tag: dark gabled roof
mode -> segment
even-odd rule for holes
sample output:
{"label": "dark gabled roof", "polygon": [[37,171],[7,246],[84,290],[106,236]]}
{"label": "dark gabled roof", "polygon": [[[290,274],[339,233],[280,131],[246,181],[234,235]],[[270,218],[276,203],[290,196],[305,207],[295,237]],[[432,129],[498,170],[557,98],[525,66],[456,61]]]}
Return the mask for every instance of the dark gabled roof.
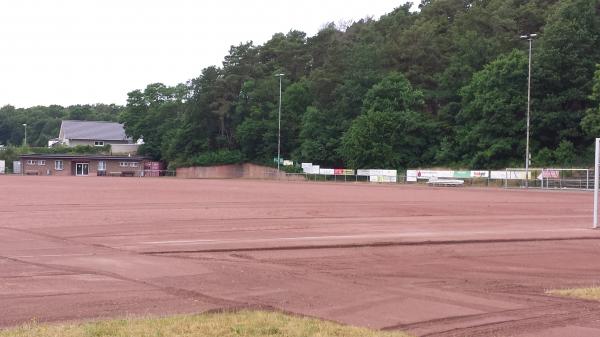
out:
{"label": "dark gabled roof", "polygon": [[128,140],[124,130],[123,124],[113,122],[95,121],[86,121],[64,120],[61,125],[60,134],[63,139],[99,140],[116,141]]}
{"label": "dark gabled roof", "polygon": [[148,160],[148,157],[140,156],[118,156],[112,155],[90,154],[28,154],[24,154],[19,157],[22,159],[63,159],[67,160],[72,159],[102,160],[112,160],[133,161],[137,161]]}

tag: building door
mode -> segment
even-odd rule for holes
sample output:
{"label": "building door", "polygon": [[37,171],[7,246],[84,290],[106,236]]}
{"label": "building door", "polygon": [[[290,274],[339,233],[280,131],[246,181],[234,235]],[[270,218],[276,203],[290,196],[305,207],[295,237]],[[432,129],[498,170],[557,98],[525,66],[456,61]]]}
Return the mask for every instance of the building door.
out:
{"label": "building door", "polygon": [[89,163],[77,163],[76,166],[76,176],[88,176],[89,168]]}

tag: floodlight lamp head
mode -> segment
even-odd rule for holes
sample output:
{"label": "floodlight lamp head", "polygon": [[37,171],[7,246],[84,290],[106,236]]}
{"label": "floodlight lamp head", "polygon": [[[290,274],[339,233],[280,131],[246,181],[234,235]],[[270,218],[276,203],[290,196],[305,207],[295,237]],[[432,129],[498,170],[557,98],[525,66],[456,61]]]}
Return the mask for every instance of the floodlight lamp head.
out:
{"label": "floodlight lamp head", "polygon": [[286,75],[282,73],[277,74],[275,76],[277,77],[281,77]]}
{"label": "floodlight lamp head", "polygon": [[533,33],[531,34],[521,35],[520,38],[526,40],[530,40],[537,37],[537,34]]}

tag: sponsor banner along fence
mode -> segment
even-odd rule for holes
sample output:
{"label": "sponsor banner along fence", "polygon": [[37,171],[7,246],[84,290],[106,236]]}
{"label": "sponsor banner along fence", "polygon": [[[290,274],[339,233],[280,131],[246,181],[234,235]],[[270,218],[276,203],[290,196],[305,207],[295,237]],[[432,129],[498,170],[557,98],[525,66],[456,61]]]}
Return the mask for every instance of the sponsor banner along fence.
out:
{"label": "sponsor banner along fence", "polygon": [[[479,178],[488,178],[494,180],[526,180],[526,172],[523,170],[508,169],[506,170],[494,170],[490,171],[484,170],[474,170],[470,171],[464,170],[407,170],[407,182],[415,182],[421,179],[442,178],[466,179]],[[557,179],[561,176],[559,170],[553,169],[542,169],[541,173],[536,178],[540,180],[545,179]],[[529,173],[529,179],[533,178],[532,171],[539,171],[539,169],[534,170],[532,169]]]}
{"label": "sponsor banner along fence", "polygon": [[560,174],[559,170],[542,170],[542,172],[538,175],[537,179],[539,180],[546,179],[558,179],[560,178]]}
{"label": "sponsor banner along fence", "polygon": [[397,182],[397,170],[375,169],[364,169],[360,170],[357,170],[357,176],[368,176],[370,182],[383,183],[393,183]]}
{"label": "sponsor banner along fence", "polygon": [[397,181],[397,176],[387,176],[373,175],[368,177],[370,182],[379,183],[396,183]]}
{"label": "sponsor banner along fence", "polygon": [[[517,171],[503,170],[501,171],[490,171],[490,178],[496,180],[525,180],[526,178],[526,172],[524,171]],[[530,174],[531,176],[531,171]]]}
{"label": "sponsor banner along fence", "polygon": [[0,174],[5,174],[5,160],[0,160]]}
{"label": "sponsor banner along fence", "polygon": [[319,171],[319,174],[322,175],[334,175],[335,172],[334,169],[321,168]]}
{"label": "sponsor banner along fence", "polygon": [[370,174],[370,170],[362,169],[358,169],[356,173],[357,176],[369,176]]}
{"label": "sponsor banner along fence", "polygon": [[326,168],[322,168],[318,165],[314,165],[311,163],[302,163],[301,166],[303,170],[303,173],[308,174],[326,175],[345,176],[351,176],[355,175],[355,171],[351,169],[338,168],[334,169]]}
{"label": "sponsor banner along fence", "polygon": [[490,171],[471,171],[470,170],[471,178],[489,178]]}
{"label": "sponsor banner along fence", "polygon": [[334,175],[339,176],[353,176],[354,174],[354,170],[350,169],[334,169]]}
{"label": "sponsor banner along fence", "polygon": [[330,176],[347,176],[368,177],[370,182],[388,183],[389,182],[397,182],[397,170],[375,169],[361,169],[357,170],[340,168],[332,169],[326,168],[322,168],[318,165],[314,165],[311,163],[302,163],[301,166],[305,174],[325,175]]}
{"label": "sponsor banner along fence", "polygon": [[320,172],[320,166],[318,165],[314,165],[311,163],[302,163],[301,166],[303,170],[303,173],[310,174],[319,174]]}
{"label": "sponsor banner along fence", "polygon": [[490,171],[480,170],[469,171],[465,170],[407,170],[407,174],[406,176],[408,182],[416,182],[420,179],[424,179],[428,180],[434,178],[460,179],[485,178],[490,178]]}
{"label": "sponsor banner along fence", "polygon": [[454,178],[454,171],[446,170],[407,170],[407,182],[417,182],[418,179],[424,179],[428,180],[432,178]]}
{"label": "sponsor banner along fence", "polygon": [[360,176],[381,176],[396,177],[397,175],[397,170],[374,169],[360,169],[358,170],[357,171],[357,175]]}

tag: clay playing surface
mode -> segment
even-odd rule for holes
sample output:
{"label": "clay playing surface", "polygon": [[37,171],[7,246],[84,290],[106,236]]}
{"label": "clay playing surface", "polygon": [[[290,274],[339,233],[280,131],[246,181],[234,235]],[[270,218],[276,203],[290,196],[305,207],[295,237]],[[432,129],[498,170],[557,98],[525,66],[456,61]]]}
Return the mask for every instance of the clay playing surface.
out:
{"label": "clay playing surface", "polygon": [[600,231],[591,230],[592,194],[588,192],[559,192],[469,188],[434,188],[421,186],[226,180],[190,180],[166,178],[50,177],[0,176],[0,328],[32,321],[62,321],[131,315],[187,313],[226,308],[270,308],[378,329],[401,329],[420,336],[600,336],[600,302],[551,297],[544,294],[547,289],[598,285],[600,281]]}

